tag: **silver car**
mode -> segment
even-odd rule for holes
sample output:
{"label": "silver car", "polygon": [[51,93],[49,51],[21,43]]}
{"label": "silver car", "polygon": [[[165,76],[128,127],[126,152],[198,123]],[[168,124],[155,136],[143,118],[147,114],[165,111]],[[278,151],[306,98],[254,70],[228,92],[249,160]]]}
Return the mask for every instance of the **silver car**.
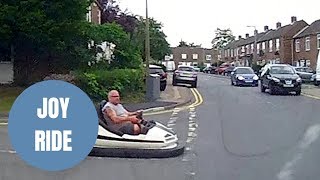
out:
{"label": "silver car", "polygon": [[303,81],[304,82],[310,82],[312,77],[314,73],[314,72],[311,68],[307,67],[295,67],[295,70],[296,72],[300,77]]}
{"label": "silver car", "polygon": [[177,70],[174,72],[173,77],[173,81],[172,83],[174,86],[178,84],[177,83],[191,84],[192,87],[195,88],[197,87],[197,73],[193,66],[179,66]]}

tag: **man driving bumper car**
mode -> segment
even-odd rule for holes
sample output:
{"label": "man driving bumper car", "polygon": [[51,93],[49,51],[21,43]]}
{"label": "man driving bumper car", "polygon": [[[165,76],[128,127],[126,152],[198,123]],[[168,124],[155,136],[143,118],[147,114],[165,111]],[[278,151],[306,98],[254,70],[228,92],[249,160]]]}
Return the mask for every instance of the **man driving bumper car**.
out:
{"label": "man driving bumper car", "polygon": [[104,106],[102,109],[102,112],[108,126],[112,129],[116,131],[119,131],[123,133],[133,135],[137,135],[141,133],[144,133],[145,129],[144,128],[142,116],[142,111],[130,112],[125,109],[120,102],[120,95],[118,91],[114,90],[113,90],[108,93],[108,101]]}

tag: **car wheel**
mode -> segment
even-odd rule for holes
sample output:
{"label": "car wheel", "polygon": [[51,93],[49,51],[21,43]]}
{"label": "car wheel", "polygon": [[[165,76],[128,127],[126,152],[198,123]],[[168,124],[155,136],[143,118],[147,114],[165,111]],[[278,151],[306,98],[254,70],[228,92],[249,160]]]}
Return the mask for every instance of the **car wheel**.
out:
{"label": "car wheel", "polygon": [[174,79],[173,78],[172,85],[174,86],[178,85],[177,84],[176,80]]}
{"label": "car wheel", "polygon": [[197,88],[197,81],[196,81],[192,83],[192,87],[195,88]]}
{"label": "car wheel", "polygon": [[263,85],[263,84],[262,80],[260,86],[261,92],[263,92],[264,93],[266,89]]}
{"label": "car wheel", "polygon": [[297,91],[296,90],[296,94],[297,96],[301,95],[301,89]]}
{"label": "car wheel", "polygon": [[161,85],[160,87],[160,91],[165,91],[166,87],[165,83],[164,85]]}
{"label": "car wheel", "polygon": [[275,89],[273,85],[271,84],[269,84],[269,89],[270,95],[275,95]]}

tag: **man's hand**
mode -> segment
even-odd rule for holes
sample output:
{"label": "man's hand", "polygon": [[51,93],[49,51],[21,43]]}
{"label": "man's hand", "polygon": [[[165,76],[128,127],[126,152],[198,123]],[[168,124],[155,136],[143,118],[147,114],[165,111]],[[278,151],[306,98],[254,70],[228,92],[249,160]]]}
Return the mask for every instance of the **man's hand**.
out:
{"label": "man's hand", "polygon": [[128,117],[129,121],[130,121],[135,124],[138,124],[140,122],[140,118],[139,120],[136,116],[130,116]]}

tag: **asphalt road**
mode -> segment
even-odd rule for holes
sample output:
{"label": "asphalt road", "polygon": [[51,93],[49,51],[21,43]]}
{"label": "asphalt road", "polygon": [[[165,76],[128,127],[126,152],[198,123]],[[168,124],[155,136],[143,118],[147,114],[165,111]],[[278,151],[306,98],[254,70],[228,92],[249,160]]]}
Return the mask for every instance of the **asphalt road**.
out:
{"label": "asphalt road", "polygon": [[57,179],[76,180],[127,179],[131,180],[150,179],[160,180],[167,179],[186,180],[184,179],[219,180],[295,180],[319,179],[320,175],[319,169],[320,165],[320,142],[318,138],[320,133],[320,101],[302,96],[271,96],[266,93],[260,93],[259,88],[253,87],[234,87],[230,85],[229,79],[217,78],[211,75],[199,74],[198,90],[204,99],[204,103],[194,109],[178,110],[174,113],[169,113],[148,117],[168,125],[178,132],[181,141],[186,143],[187,149],[184,155],[176,158],[144,160],[132,159],[88,158],[75,168],[59,173],[41,171],[25,165],[18,156],[9,152],[1,152],[10,148],[5,126],[0,128],[0,180],[22,179],[27,180],[53,180]]}

